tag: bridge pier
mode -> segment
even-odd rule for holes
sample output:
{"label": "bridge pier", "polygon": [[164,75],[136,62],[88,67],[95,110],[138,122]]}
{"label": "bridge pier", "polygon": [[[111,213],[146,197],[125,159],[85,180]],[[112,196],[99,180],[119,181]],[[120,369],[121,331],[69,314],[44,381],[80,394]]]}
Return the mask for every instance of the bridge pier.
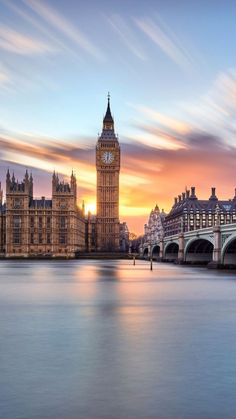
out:
{"label": "bridge pier", "polygon": [[221,267],[222,267],[221,258],[221,230],[219,225],[217,225],[213,227],[214,240],[213,259],[212,261],[208,263],[207,267],[211,269],[217,269]]}
{"label": "bridge pier", "polygon": [[160,247],[159,260],[162,261],[163,261],[164,253],[164,243],[163,239],[160,239]]}
{"label": "bridge pier", "polygon": [[178,263],[180,264],[184,263],[184,234],[182,233],[180,233],[178,239],[179,246],[178,255]]}

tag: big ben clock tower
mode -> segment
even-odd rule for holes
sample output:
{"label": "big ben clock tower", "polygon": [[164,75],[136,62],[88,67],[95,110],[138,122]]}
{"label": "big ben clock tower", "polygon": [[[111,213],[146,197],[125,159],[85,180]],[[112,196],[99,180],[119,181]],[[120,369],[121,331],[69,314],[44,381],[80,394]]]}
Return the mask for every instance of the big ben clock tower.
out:
{"label": "big ben clock tower", "polygon": [[103,129],[96,146],[96,159],[97,181],[97,251],[119,251],[119,230],[120,226],[119,219],[119,183],[120,161],[120,148],[118,140],[114,130],[114,122],[110,108],[110,97],[108,93],[108,102],[105,116],[103,120]]}

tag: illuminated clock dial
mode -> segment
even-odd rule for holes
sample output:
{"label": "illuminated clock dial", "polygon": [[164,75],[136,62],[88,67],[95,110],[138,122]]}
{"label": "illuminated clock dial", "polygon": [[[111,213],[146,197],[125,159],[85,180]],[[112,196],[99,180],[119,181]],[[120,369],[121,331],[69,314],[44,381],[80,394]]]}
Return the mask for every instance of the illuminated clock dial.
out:
{"label": "illuminated clock dial", "polygon": [[102,160],[105,164],[109,164],[113,162],[114,158],[114,156],[112,152],[108,151],[107,151],[103,153],[102,156]]}

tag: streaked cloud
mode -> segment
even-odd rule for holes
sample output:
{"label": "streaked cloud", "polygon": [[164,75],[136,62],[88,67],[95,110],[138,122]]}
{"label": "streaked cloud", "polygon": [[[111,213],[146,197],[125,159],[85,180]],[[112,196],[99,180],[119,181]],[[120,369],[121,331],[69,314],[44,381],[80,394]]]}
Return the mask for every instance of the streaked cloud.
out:
{"label": "streaked cloud", "polygon": [[29,13],[21,7],[19,7],[15,4],[6,0],[5,4],[22,19],[26,22],[32,27],[43,34],[48,39],[52,42],[53,46],[55,46],[57,51],[65,51],[70,54],[75,58],[80,61],[79,56],[73,48],[72,48],[61,39],[59,38],[57,34],[56,34],[46,26],[48,24],[41,22],[38,18],[38,16],[34,17]]}
{"label": "streaked cloud", "polygon": [[23,0],[23,2],[42,18],[76,44],[83,50],[87,53],[98,59],[102,59],[102,54],[100,50],[91,42],[85,34],[84,34],[68,20],[63,16],[54,8],[53,8],[47,4],[40,1],[30,0]]}
{"label": "streaked cloud", "polygon": [[146,60],[146,55],[137,38],[134,32],[131,28],[131,24],[126,22],[126,20],[121,16],[117,15],[113,15],[111,16],[107,16],[106,19],[109,24],[115,32],[119,37],[125,46],[138,58],[142,60]]}
{"label": "streaked cloud", "polygon": [[187,71],[191,70],[192,64],[192,60],[190,56],[186,50],[181,43],[174,34],[170,32],[166,26],[164,27],[159,23],[150,18],[135,18],[134,20],[139,29],[171,59],[176,64],[183,69]]}
{"label": "streaked cloud", "polygon": [[153,121],[157,123],[162,126],[166,127],[180,134],[187,134],[190,130],[190,126],[186,122],[180,121],[176,119],[162,113],[152,108],[146,106],[139,105],[135,106],[132,106],[145,117],[149,120]]}
{"label": "streaked cloud", "polygon": [[17,31],[11,28],[4,25],[0,25],[0,48],[12,53],[23,55],[40,54],[50,53],[54,50],[53,47],[40,40],[36,39],[31,36],[28,36]]}
{"label": "streaked cloud", "polygon": [[[227,198],[233,196],[235,184],[234,179],[236,152],[236,148],[227,146],[221,137],[206,132],[194,130],[182,135],[182,141],[187,147],[176,149],[158,148],[134,140],[128,143],[125,138],[121,144],[122,155],[120,208],[122,220],[129,220],[131,230],[140,233],[144,222],[150,210],[157,202],[161,208],[170,209],[174,196],[184,190],[185,186],[196,185],[198,195],[206,199],[210,193],[210,186],[216,186],[218,195]],[[73,168],[78,176],[79,200],[85,199],[87,207],[91,209],[95,207],[96,185],[95,150],[95,140],[91,138],[77,138],[76,140],[56,139],[24,133],[17,134],[2,130],[0,137],[0,168],[1,180],[4,180],[7,165],[18,168],[22,167],[21,172],[23,177],[23,172],[27,166],[36,170],[35,181],[35,194],[51,195],[51,181],[50,174],[55,169],[64,176],[68,176]],[[90,144],[89,148],[78,146],[81,142]],[[224,167],[224,172],[218,168]],[[149,130],[153,129],[150,125]]]}
{"label": "streaked cloud", "polygon": [[62,140],[57,140],[46,137],[38,137],[32,134],[17,134],[5,131],[0,134],[0,159],[21,164],[25,166],[40,168],[48,171],[52,171],[56,168],[61,173],[65,175],[73,168],[76,169],[79,163],[80,176],[88,187],[94,184],[95,180],[95,173],[91,169],[90,165],[92,150],[77,146],[71,142],[67,142]]}
{"label": "streaked cloud", "polygon": [[11,80],[9,72],[7,72],[7,70],[0,66],[0,87],[4,87],[5,86],[11,82]]}
{"label": "streaked cloud", "polygon": [[225,143],[234,144],[236,147],[235,131],[236,125],[235,121],[236,105],[236,69],[231,69],[229,70],[218,74],[207,92],[201,95],[192,102],[179,103],[179,107],[184,114],[186,119],[190,119],[193,124],[201,130],[203,126],[208,132],[211,132],[215,135],[219,135],[223,138]]}

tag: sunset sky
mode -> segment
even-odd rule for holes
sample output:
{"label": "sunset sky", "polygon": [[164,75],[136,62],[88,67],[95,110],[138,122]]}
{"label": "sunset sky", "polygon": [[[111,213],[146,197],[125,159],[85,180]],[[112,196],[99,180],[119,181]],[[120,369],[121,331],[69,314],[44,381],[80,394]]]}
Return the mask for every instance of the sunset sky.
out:
{"label": "sunset sky", "polygon": [[189,187],[196,186],[196,194],[202,198],[209,198],[211,186],[215,186],[218,197],[233,198],[236,184],[236,1],[200,0],[196,1],[148,0],[86,0],[0,0],[0,180],[5,188],[5,174],[8,167],[21,179],[27,167],[33,173],[35,196],[51,196],[51,174],[54,169],[63,177],[69,176],[73,168],[77,174],[79,205],[84,198],[87,209],[95,210],[96,189],[95,146],[107,103],[107,91],[111,92],[111,107],[121,147],[120,206],[121,221],[127,220],[130,231],[141,233],[150,211],[157,204],[167,212],[171,209],[174,197]]}

